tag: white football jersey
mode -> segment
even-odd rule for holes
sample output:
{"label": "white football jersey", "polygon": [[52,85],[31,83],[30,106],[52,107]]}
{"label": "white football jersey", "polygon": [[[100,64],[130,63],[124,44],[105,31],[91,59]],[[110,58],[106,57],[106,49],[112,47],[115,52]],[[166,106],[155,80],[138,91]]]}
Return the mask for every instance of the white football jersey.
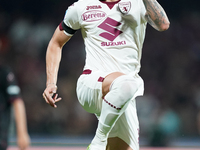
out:
{"label": "white football jersey", "polygon": [[[84,69],[99,70],[109,72],[114,72],[118,71],[122,72],[126,74],[134,74],[139,72],[140,68],[140,63],[142,48],[145,36],[146,27],[147,21],[146,23],[145,16],[146,10],[142,0],[123,0],[116,2],[104,2],[97,0],[79,0],[69,7],[67,10],[63,21],[65,26],[69,29],[64,31],[68,35],[72,35],[75,33],[69,31],[71,30],[75,31],[76,30],[81,29],[82,35],[84,40],[86,53],[86,60]],[[114,6],[110,9],[109,6]]]}

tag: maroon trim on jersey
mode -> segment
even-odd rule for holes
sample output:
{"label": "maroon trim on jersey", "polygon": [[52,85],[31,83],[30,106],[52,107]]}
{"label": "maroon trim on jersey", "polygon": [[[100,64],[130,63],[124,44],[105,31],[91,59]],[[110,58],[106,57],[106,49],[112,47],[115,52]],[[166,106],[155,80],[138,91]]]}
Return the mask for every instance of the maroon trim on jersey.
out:
{"label": "maroon trim on jersey", "polygon": [[112,9],[114,5],[118,3],[120,0],[119,0],[115,2],[110,2],[102,1],[100,2],[107,4],[107,6],[111,9]]}
{"label": "maroon trim on jersey", "polygon": [[59,25],[60,32],[61,31],[65,29],[62,27],[62,21]]}
{"label": "maroon trim on jersey", "polygon": [[75,30],[69,27],[62,21],[59,25],[59,27],[60,31],[65,30],[67,33],[72,35],[76,33],[75,32],[78,30]]}

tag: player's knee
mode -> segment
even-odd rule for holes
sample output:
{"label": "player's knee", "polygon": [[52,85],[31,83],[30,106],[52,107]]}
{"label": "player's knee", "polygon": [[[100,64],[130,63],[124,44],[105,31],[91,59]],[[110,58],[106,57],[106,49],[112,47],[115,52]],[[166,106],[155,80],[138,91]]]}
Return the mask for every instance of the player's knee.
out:
{"label": "player's knee", "polygon": [[116,93],[122,101],[127,101],[133,98],[133,97],[135,93],[137,88],[136,83],[133,77],[126,75],[122,75],[124,76],[121,76],[115,79],[112,84],[111,86],[111,90],[114,90],[118,93]]}

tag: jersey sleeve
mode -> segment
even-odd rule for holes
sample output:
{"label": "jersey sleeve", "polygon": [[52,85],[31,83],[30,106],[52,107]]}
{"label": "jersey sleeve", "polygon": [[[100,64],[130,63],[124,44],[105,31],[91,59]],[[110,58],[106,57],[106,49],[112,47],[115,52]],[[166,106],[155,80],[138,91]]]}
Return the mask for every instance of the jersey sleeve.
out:
{"label": "jersey sleeve", "polygon": [[75,3],[77,3],[76,1],[73,5],[69,6],[67,10],[66,11],[63,22],[62,23],[62,27],[64,30],[65,34],[70,35],[68,36],[72,36],[79,28],[80,30],[80,25],[79,20],[80,20],[79,18],[77,4]]}
{"label": "jersey sleeve", "polygon": [[16,98],[22,97],[20,95],[20,91],[21,91],[19,86],[18,85],[14,74],[11,69],[10,70],[9,68],[5,70],[5,92],[7,96],[7,98],[11,101],[9,102],[13,102]]}
{"label": "jersey sleeve", "polygon": [[141,17],[143,22],[147,22],[145,16],[147,12],[147,11],[143,2],[142,0],[140,6],[141,4]]}

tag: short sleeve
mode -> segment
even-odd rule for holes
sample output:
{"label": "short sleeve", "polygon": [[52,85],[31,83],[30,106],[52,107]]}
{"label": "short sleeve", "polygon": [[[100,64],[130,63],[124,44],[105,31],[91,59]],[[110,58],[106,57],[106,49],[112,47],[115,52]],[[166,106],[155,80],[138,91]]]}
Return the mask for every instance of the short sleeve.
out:
{"label": "short sleeve", "polygon": [[146,13],[147,11],[144,4],[142,0],[139,2],[141,2],[140,6],[141,4],[141,15],[142,21],[147,22],[145,18]]}
{"label": "short sleeve", "polygon": [[6,69],[5,72],[5,91],[7,96],[10,101],[12,101],[18,97],[20,97],[20,90],[21,92],[19,85],[18,87],[17,82],[14,74],[10,69]]}
{"label": "short sleeve", "polygon": [[73,5],[69,6],[67,10],[66,11],[63,22],[63,25],[62,25],[64,28],[66,33],[70,35],[73,35],[74,34],[76,30],[80,29],[80,25],[79,20],[80,20],[79,18],[77,5],[75,4],[77,3],[76,1]]}

